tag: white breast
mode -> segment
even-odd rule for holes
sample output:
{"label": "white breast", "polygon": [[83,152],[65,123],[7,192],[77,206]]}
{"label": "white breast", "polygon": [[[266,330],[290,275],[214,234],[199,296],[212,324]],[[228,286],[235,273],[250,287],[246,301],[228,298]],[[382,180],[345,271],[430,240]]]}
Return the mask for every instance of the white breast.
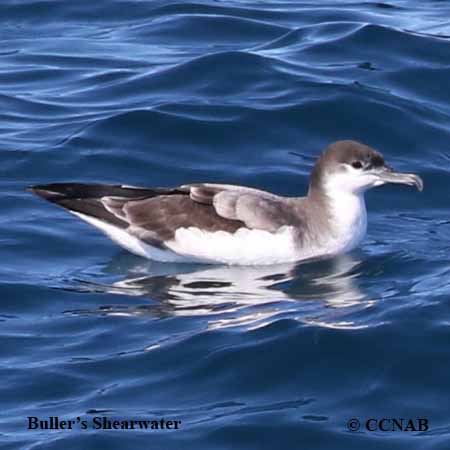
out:
{"label": "white breast", "polygon": [[350,251],[359,245],[365,236],[367,228],[367,215],[363,193],[356,194],[356,193],[337,191],[327,191],[330,201],[330,212],[331,216],[330,225],[330,239],[327,245],[330,252],[334,254],[339,254]]}

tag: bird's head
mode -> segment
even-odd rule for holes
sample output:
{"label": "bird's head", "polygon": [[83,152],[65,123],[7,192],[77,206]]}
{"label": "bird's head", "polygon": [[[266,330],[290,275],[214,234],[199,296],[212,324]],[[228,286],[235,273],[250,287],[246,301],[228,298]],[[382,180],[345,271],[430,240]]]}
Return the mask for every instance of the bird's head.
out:
{"label": "bird's head", "polygon": [[325,192],[344,192],[358,195],[371,188],[389,183],[402,184],[415,186],[420,192],[423,188],[423,183],[420,177],[414,174],[397,172],[386,164],[382,155],[370,147],[355,141],[346,140],[335,142],[326,148],[314,166],[311,176],[309,189],[310,194],[316,191]]}

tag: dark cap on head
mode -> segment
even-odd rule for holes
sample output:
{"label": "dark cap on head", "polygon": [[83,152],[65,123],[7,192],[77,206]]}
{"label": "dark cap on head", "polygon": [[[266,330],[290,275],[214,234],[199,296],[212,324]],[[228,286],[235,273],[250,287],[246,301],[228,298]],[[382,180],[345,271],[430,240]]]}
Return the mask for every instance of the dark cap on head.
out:
{"label": "dark cap on head", "polygon": [[316,189],[320,189],[324,180],[324,176],[328,173],[338,169],[339,164],[360,164],[367,169],[371,168],[384,166],[384,161],[383,157],[380,153],[368,146],[353,140],[341,140],[330,144],[322,153],[315,165],[311,174],[310,183],[310,191]]}

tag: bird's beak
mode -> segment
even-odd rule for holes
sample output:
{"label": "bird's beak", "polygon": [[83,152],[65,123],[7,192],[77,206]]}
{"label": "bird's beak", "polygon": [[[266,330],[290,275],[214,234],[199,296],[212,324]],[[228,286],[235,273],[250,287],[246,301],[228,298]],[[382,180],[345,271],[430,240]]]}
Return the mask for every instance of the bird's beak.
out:
{"label": "bird's beak", "polygon": [[423,181],[418,175],[410,173],[395,172],[393,169],[388,166],[384,166],[381,170],[377,171],[376,175],[379,180],[383,183],[388,183],[405,184],[411,186],[415,186],[419,191],[423,191]]}

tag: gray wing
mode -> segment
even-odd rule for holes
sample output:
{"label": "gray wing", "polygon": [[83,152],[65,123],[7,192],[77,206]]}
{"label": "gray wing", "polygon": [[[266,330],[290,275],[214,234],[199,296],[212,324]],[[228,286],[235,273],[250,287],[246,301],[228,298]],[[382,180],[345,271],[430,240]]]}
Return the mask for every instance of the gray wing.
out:
{"label": "gray wing", "polygon": [[296,218],[291,209],[283,198],[264,191],[232,185],[196,184],[194,185],[184,185],[176,188],[177,192],[183,192],[185,195],[159,195],[155,197],[135,200],[123,199],[115,197],[103,197],[102,202],[109,211],[129,225],[127,231],[143,240],[152,242],[169,240],[174,237],[176,230],[180,228],[196,227],[206,231],[221,231],[234,232],[238,229],[244,227],[274,232],[284,225],[293,225]]}
{"label": "gray wing", "polygon": [[282,226],[295,223],[295,218],[292,209],[283,197],[278,196],[265,191],[245,187],[229,185],[200,184],[180,186],[183,188],[188,188],[190,193],[190,197],[193,201],[213,206],[216,215],[231,220],[236,220],[244,223],[247,228],[254,229],[259,229],[274,232]]}
{"label": "gray wing", "polygon": [[151,189],[122,186],[76,184],[72,183],[37,186],[32,189],[36,194],[70,211],[84,214],[123,229],[135,236],[153,245],[162,246],[164,242],[173,238],[177,229],[181,228],[196,227],[206,231],[225,231],[233,233],[238,229],[244,227],[274,232],[282,226],[296,224],[298,219],[286,199],[264,191],[245,187],[220,184],[191,184],[170,189],[162,188]]}

